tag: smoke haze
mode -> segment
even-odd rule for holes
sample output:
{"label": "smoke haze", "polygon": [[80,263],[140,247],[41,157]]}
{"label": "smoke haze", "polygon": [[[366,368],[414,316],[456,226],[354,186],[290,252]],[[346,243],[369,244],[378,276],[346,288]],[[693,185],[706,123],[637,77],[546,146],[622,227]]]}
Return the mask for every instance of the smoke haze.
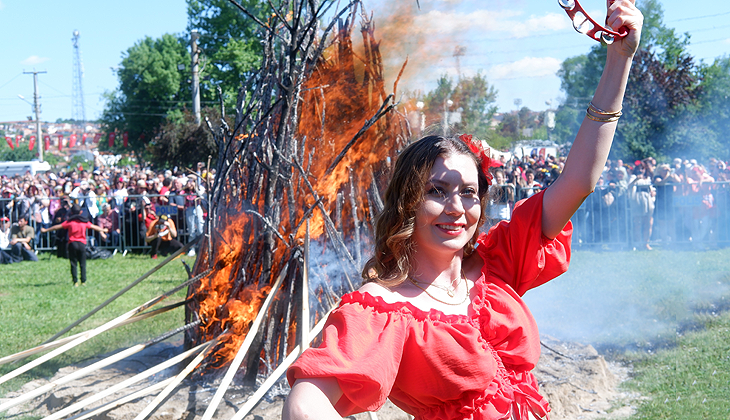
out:
{"label": "smoke haze", "polygon": [[697,327],[722,310],[727,310],[730,303],[730,263],[726,257],[727,250],[700,252],[663,251],[641,252],[597,252],[575,250],[569,271],[560,277],[526,294],[525,299],[538,323],[541,333],[560,339],[592,344],[599,348],[638,348],[651,349],[672,343],[678,332]]}

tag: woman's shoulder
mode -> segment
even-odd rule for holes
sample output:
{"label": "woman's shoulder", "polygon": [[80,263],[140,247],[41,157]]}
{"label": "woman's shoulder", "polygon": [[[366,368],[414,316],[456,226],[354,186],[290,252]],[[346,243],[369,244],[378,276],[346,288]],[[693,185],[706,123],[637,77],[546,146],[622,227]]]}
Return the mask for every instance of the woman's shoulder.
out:
{"label": "woman's shoulder", "polygon": [[402,299],[399,294],[390,289],[375,282],[369,282],[362,285],[356,292],[365,293],[375,298],[380,298],[386,303],[395,303],[401,301]]}

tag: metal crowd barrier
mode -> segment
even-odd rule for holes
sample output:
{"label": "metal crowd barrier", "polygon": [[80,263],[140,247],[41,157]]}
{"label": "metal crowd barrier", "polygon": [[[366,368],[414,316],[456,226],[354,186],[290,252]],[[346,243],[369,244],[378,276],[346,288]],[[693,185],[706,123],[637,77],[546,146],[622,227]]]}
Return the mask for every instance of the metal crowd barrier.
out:
{"label": "metal crowd barrier", "polygon": [[[647,223],[652,227],[648,243],[653,246],[659,245],[663,247],[688,246],[701,249],[713,247],[725,247],[730,245],[730,182],[713,182],[700,185],[680,184],[668,184],[661,186],[637,186],[635,191],[605,186],[598,187],[584,202],[572,219],[574,227],[573,240],[573,247],[622,249],[643,247],[646,243],[645,237]],[[653,199],[653,210],[648,214],[633,196],[637,193],[649,194]]]}
{"label": "metal crowd barrier", "polygon": [[[628,249],[642,247],[646,242],[642,229],[651,222],[650,244],[664,247],[689,246],[701,248],[730,246],[730,181],[698,184],[669,184],[662,186],[638,186],[635,191],[601,185],[587,198],[573,217],[573,247],[589,249]],[[99,197],[97,203],[101,213],[101,205],[108,202],[119,218],[119,236],[115,240],[110,233],[108,241],[102,241],[98,232],[89,232],[89,243],[100,248],[122,251],[146,251],[151,247],[145,242],[146,228],[142,216],[143,196],[135,195],[118,202],[112,197]],[[36,231],[35,250],[40,251],[51,251],[56,249],[54,238],[55,232],[39,234],[41,224],[33,217],[41,198],[0,198],[0,217],[9,217],[14,224],[21,213],[29,216],[30,224]],[[159,195],[148,195],[157,215],[166,214],[176,225],[178,232],[178,240],[184,244],[190,240],[190,228],[187,224],[184,210],[170,205],[160,205]],[[649,217],[643,209],[632,202],[635,193],[646,193],[653,197],[654,207]],[[49,198],[49,208],[54,210],[60,206],[58,197]],[[525,195],[527,189],[522,188],[515,192],[517,199]]]}
{"label": "metal crowd barrier", "polygon": [[[101,249],[116,250],[120,252],[128,251],[147,252],[150,248],[145,239],[147,228],[145,224],[143,208],[145,203],[142,195],[130,195],[118,201],[113,197],[109,196],[96,198],[100,216],[102,212],[102,205],[107,204],[111,206],[112,217],[118,217],[119,233],[108,232],[106,240],[102,240],[100,234],[94,231],[88,231],[87,244]],[[40,197],[36,198],[25,197],[15,198],[2,197],[0,201],[0,217],[8,217],[14,225],[21,215],[29,217],[29,224],[35,231],[34,249],[39,252],[56,251],[56,232],[39,233],[42,226],[50,227],[55,213],[61,206],[59,197],[46,198],[49,210],[49,218],[51,223],[46,224],[36,219],[36,214],[43,205]],[[185,244],[191,239],[191,230],[186,221],[185,210],[171,205],[160,205],[160,195],[145,195],[150,201],[157,216],[165,214],[174,222],[178,232],[177,240]],[[98,217],[90,221],[98,225]],[[78,204],[79,200],[71,200]]]}

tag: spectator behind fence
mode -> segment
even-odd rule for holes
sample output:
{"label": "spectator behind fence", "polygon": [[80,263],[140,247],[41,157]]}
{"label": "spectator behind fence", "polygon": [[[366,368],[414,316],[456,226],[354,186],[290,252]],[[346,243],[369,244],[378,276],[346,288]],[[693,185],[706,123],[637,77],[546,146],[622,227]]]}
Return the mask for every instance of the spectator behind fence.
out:
{"label": "spectator behind fence", "polygon": [[501,220],[510,220],[511,212],[511,205],[514,204],[515,193],[515,189],[514,185],[508,183],[506,179],[504,169],[498,168],[493,171],[494,183],[490,188],[490,204],[488,208],[490,217],[493,223],[499,222]]}
{"label": "spectator behind fence", "polygon": [[628,185],[629,201],[631,213],[633,221],[633,234],[632,241],[634,245],[634,249],[639,246],[648,250],[652,249],[649,244],[652,228],[655,192],[651,184],[651,178],[647,171],[646,167],[642,165],[637,165],[634,169],[631,182]]}
{"label": "spectator behind fence", "polygon": [[93,219],[97,217],[99,213],[96,200],[96,193],[92,190],[88,181],[82,180],[77,188],[72,191],[69,197],[75,200],[81,209],[82,215],[89,219]]}
{"label": "spectator behind fence", "polygon": [[[60,199],[61,207],[54,213],[51,226],[59,225],[67,220],[70,214],[70,210],[72,205],[69,196],[64,196]],[[68,258],[67,249],[68,238],[66,229],[55,230],[54,239],[54,244],[56,248],[58,258]]]}
{"label": "spectator behind fence", "polygon": [[[185,219],[188,236],[188,241],[191,241],[203,233],[203,213],[201,205],[201,197],[197,189],[197,186],[195,180],[189,179],[184,189],[185,197],[184,203],[185,211]],[[193,248],[190,249],[189,256],[194,256],[195,252]]]}
{"label": "spectator behind fence", "polygon": [[42,228],[40,231],[45,232],[62,229],[68,230],[68,253],[73,285],[78,287],[78,281],[77,264],[80,265],[80,276],[81,284],[85,285],[87,280],[86,271],[86,245],[87,241],[86,234],[87,229],[91,229],[100,233],[102,240],[106,239],[105,229],[95,225],[90,222],[88,217],[82,213],[82,208],[76,204],[71,208],[69,219],[60,224],[47,229]]}
{"label": "spectator behind fence", "polygon": [[656,192],[654,218],[654,230],[656,238],[665,243],[668,243],[675,239],[670,233],[674,227],[674,222],[673,205],[675,190],[675,185],[681,183],[681,178],[675,173],[675,169],[666,164],[658,165],[656,173],[653,180]]}
{"label": "spectator behind fence", "polygon": [[535,178],[535,173],[533,169],[529,169],[525,171],[525,176],[526,180],[524,185],[524,189],[521,198],[528,198],[537,193],[543,187]]}
{"label": "spectator behind fence", "polygon": [[0,264],[7,264],[11,263],[18,262],[12,255],[10,252],[10,239],[11,223],[9,217],[2,216],[0,219]]}
{"label": "spectator behind fence", "polygon": [[112,208],[108,203],[102,204],[102,214],[97,217],[97,225],[108,232],[107,238],[100,243],[104,246],[111,246],[115,248],[119,248],[121,234],[120,225],[120,216],[117,210]]}
{"label": "spectator behind fence", "polygon": [[28,225],[29,220],[28,220],[27,216],[20,216],[16,225],[11,228],[10,249],[10,254],[16,259],[28,261],[39,261],[34,251],[32,246],[35,235],[34,229]]}
{"label": "spectator behind fence", "polygon": [[182,243],[175,239],[177,236],[177,230],[174,221],[169,219],[167,215],[160,215],[158,219],[149,227],[146,237],[146,242],[151,245],[151,259],[157,259],[158,252],[164,256],[177,251],[183,247]]}

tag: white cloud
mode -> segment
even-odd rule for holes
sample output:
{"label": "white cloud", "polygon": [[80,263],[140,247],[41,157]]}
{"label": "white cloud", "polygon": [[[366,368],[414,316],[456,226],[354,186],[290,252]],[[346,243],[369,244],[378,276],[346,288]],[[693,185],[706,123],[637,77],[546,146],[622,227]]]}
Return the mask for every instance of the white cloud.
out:
{"label": "white cloud", "polygon": [[0,9],[1,11],[4,7],[4,5],[2,1],[2,0],[0,0]]}
{"label": "white cloud", "polygon": [[40,64],[49,60],[49,58],[45,57],[41,57],[33,55],[20,62],[20,64],[27,65],[35,65]]}
{"label": "white cloud", "polygon": [[500,79],[531,78],[550,76],[554,76],[560,67],[562,60],[551,57],[526,57],[518,61],[506,64],[496,65],[491,68],[488,73],[491,79],[495,80]]}
{"label": "white cloud", "polygon": [[498,11],[484,10],[478,10],[468,13],[433,11],[415,16],[414,28],[418,28],[421,33],[456,34],[472,30],[476,30],[482,33],[489,32],[495,32],[519,38],[534,35],[535,32],[554,31],[564,30],[568,23],[564,15],[557,13],[548,13],[544,15],[524,17],[521,11],[502,10]]}

